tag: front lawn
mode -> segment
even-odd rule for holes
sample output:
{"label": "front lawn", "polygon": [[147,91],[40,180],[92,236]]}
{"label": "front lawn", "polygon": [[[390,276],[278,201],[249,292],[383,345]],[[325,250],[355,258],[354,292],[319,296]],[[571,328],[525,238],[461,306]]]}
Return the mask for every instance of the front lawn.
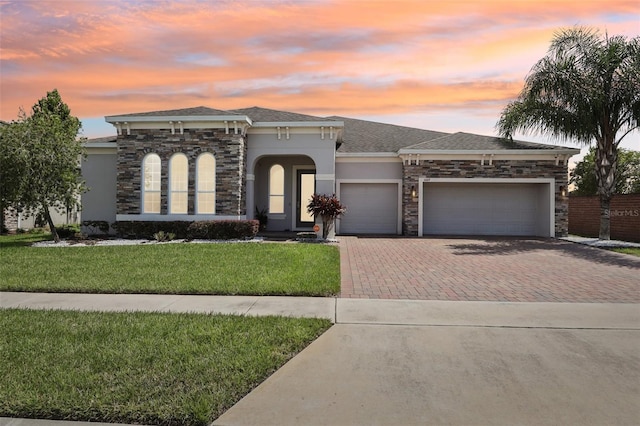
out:
{"label": "front lawn", "polygon": [[1,262],[0,267],[0,291],[78,292],[99,293],[149,293],[184,294],[329,296],[337,294],[340,288],[339,256],[338,247],[318,244],[240,243],[210,244],[184,243],[123,246],[78,247],[32,247],[24,245],[37,238],[28,234],[0,237]]}
{"label": "front lawn", "polygon": [[0,378],[0,416],[13,417],[170,425],[208,425],[331,326],[329,320],[274,317],[249,317],[195,314],[135,313],[111,313],[6,309],[0,311]]}
{"label": "front lawn", "polygon": [[640,257],[640,248],[634,247],[627,247],[623,248],[612,248],[611,250],[616,252],[628,254]]}

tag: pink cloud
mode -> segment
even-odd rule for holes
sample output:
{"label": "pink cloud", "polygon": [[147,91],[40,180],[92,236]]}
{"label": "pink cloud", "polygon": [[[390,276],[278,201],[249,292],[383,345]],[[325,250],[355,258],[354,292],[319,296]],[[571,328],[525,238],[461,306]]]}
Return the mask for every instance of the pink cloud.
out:
{"label": "pink cloud", "polygon": [[414,111],[452,111],[469,108],[492,111],[516,95],[527,71],[545,52],[554,29],[583,23],[608,30],[610,34],[639,35],[639,16],[636,1],[531,1],[470,1],[442,2],[398,0],[393,2],[327,1],[275,3],[271,1],[217,2],[164,1],[160,2],[75,1],[3,3],[0,8],[3,18],[0,34],[1,97],[0,118],[13,119],[20,105],[27,109],[48,90],[58,88],[74,114],[84,117],[196,105],[230,109],[254,104],[317,114],[395,114]]}

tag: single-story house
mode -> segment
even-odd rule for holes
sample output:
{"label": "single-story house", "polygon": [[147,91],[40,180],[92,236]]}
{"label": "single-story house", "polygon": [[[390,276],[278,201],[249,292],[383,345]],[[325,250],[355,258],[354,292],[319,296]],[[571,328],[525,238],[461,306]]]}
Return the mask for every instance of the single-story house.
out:
{"label": "single-story house", "polygon": [[83,175],[90,190],[82,196],[82,221],[139,221],[253,219],[260,212],[267,212],[269,231],[311,230],[314,222],[304,208],[312,193],[335,194],[348,209],[336,225],[337,234],[455,235],[565,236],[568,228],[567,167],[569,158],[578,153],[577,149],[464,133],[446,133],[336,116],[320,117],[256,107],[228,110],[196,107],[184,109],[107,116],[105,120],[116,128],[117,136],[89,140],[86,145],[88,155],[82,166]]}

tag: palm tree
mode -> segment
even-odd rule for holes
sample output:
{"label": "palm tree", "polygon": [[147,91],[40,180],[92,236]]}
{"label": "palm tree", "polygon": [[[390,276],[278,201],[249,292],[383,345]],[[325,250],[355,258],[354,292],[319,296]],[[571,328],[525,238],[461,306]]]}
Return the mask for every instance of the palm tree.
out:
{"label": "palm tree", "polygon": [[587,146],[595,142],[596,152],[596,174],[600,199],[600,239],[610,239],[609,207],[611,198],[615,190],[615,179],[618,160],[618,147],[623,138],[639,128],[640,114],[640,36],[629,39],[623,36],[602,37],[597,30],[582,27],[560,30],[555,34],[547,55],[535,64],[526,78],[524,87],[517,99],[509,104],[503,111],[496,127],[501,136],[511,138],[515,131],[548,135],[564,141],[572,140]]}

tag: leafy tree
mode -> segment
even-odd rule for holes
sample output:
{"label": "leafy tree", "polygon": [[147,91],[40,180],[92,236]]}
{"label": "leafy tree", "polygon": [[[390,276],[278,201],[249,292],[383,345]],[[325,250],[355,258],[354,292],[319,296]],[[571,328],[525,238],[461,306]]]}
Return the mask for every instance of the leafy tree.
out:
{"label": "leafy tree", "polygon": [[[624,149],[618,149],[618,166],[616,170],[615,185],[615,194],[621,194],[640,193],[640,151],[636,151]],[[571,194],[586,196],[597,195],[598,188],[596,174],[595,162],[596,154],[593,146],[581,162],[577,163],[575,168],[571,173],[570,183],[575,184],[575,189]]]}
{"label": "leafy tree", "polygon": [[615,193],[616,171],[618,167],[618,147],[622,139],[630,133],[638,129],[640,117],[640,36],[629,39],[623,36],[601,37],[596,30],[579,27],[556,32],[546,56],[536,63],[526,78],[525,85],[518,98],[504,109],[496,126],[502,136],[511,138],[516,130],[550,135],[561,140],[572,140],[584,145],[595,143],[595,172],[600,200],[600,239],[610,239],[610,227],[609,210],[611,197]]}
{"label": "leafy tree", "polygon": [[81,139],[76,139],[82,123],[77,118],[71,115],[69,108],[62,100],[57,90],[53,90],[33,106],[31,116],[20,110],[18,120],[0,127],[0,179],[2,183],[0,193],[2,206],[12,205],[33,214],[41,213],[50,227],[55,241],[59,241],[59,237],[48,208],[62,210],[78,205],[79,195],[84,189],[84,185],[80,178],[79,162],[84,152]]}

